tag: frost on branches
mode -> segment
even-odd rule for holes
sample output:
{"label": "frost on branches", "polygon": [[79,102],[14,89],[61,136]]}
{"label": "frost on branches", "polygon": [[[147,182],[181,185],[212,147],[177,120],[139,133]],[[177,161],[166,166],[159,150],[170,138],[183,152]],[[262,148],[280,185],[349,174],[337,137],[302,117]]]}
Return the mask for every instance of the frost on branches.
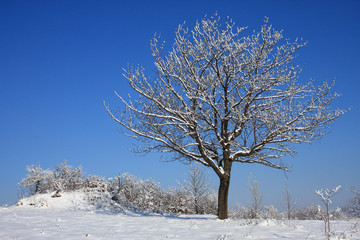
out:
{"label": "frost on branches", "polygon": [[220,179],[218,199],[218,218],[223,219],[228,217],[228,207],[227,203],[231,169],[234,162],[247,163],[256,163],[278,169],[289,170],[278,158],[287,155],[295,154],[293,143],[309,143],[315,138],[325,135],[329,125],[345,111],[333,110],[330,102],[339,95],[332,93],[333,84],[324,83],[320,86],[314,86],[312,82],[299,79],[300,68],[292,63],[297,51],[307,44],[301,40],[291,42],[283,37],[282,31],[273,30],[267,19],[258,32],[250,32],[246,35],[245,28],[237,28],[231,19],[223,23],[217,16],[198,21],[192,31],[180,24],[176,32],[175,42],[170,52],[166,53],[163,45],[156,36],[151,43],[152,54],[155,60],[156,74],[151,77],[147,76],[142,67],[129,67],[124,74],[136,94],[135,98],[119,96],[124,110],[117,113],[104,104],[111,117],[125,128],[125,134],[133,137],[141,142],[135,151],[172,153],[173,160],[195,161],[213,169]]}
{"label": "frost on branches", "polygon": [[207,177],[205,173],[203,168],[200,168],[199,164],[195,163],[190,166],[188,175],[184,182],[179,184],[181,188],[186,194],[190,196],[189,200],[192,204],[195,214],[202,214],[207,211],[216,210],[216,205],[215,207],[216,199],[216,195],[211,186],[207,181]]}
{"label": "frost on branches", "polygon": [[360,217],[360,191],[353,189],[352,191],[354,195],[353,194],[353,198],[349,201],[348,205],[345,210],[347,213],[351,215],[356,217]]}
{"label": "frost on branches", "polygon": [[[37,206],[47,206],[46,194],[52,198],[60,198],[64,195],[69,195],[69,193],[80,194],[81,198],[90,205],[94,206],[99,209],[105,209],[115,212],[134,211],[147,212],[170,213],[174,214],[181,213],[190,213],[215,214],[217,205],[216,200],[216,194],[209,188],[205,178],[199,179],[197,175],[195,179],[200,180],[200,185],[192,186],[196,193],[196,208],[194,208],[194,192],[190,192],[185,189],[171,188],[167,190],[162,190],[160,184],[152,179],[143,180],[128,173],[124,173],[113,178],[108,179],[94,175],[85,176],[82,171],[81,167],[73,168],[64,161],[53,169],[44,170],[39,165],[26,167],[28,172],[25,178],[23,178],[19,184],[22,191],[22,196],[17,205],[27,204]],[[36,197],[42,193],[45,197]]]}
{"label": "frost on branches", "polygon": [[22,195],[26,195],[28,194],[33,195],[39,193],[43,193],[55,191],[59,192],[62,191],[71,191],[76,190],[81,188],[84,180],[82,169],[80,166],[74,169],[69,165],[66,164],[66,161],[64,161],[58,165],[52,170],[46,170],[42,169],[39,165],[37,166],[34,165],[27,167],[27,173],[26,177],[22,179],[19,185],[22,191]]}
{"label": "frost on branches", "polygon": [[[330,190],[329,189],[323,190],[324,189],[318,190],[316,190],[315,193],[320,197],[326,208],[326,215],[321,217],[323,218],[325,224],[324,228],[325,234],[329,236],[331,232],[330,224],[330,220],[331,216],[329,212],[329,205],[332,203],[331,198],[332,197],[336,194],[341,187],[341,185],[340,185],[335,188]],[[320,205],[319,207],[319,213],[320,211]]]}

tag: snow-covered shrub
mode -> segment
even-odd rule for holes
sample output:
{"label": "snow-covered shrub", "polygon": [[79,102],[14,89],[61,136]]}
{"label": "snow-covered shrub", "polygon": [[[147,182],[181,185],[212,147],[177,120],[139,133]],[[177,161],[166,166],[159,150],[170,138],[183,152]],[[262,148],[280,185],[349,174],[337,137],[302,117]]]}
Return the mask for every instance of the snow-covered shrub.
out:
{"label": "snow-covered shrub", "polygon": [[321,220],[321,211],[322,211],[321,207],[313,205],[299,209],[295,209],[293,212],[293,219],[302,220]]}
{"label": "snow-covered shrub", "polygon": [[[323,216],[326,215],[326,211],[318,205],[318,206],[313,205],[300,209],[295,209],[293,210],[292,219],[303,220],[323,220]],[[346,215],[343,212],[339,207],[338,209],[329,211],[329,213],[332,219],[337,220],[342,220],[347,219]]]}
{"label": "snow-covered shrub", "polygon": [[94,175],[90,175],[84,179],[83,187],[85,191],[92,192],[104,192],[108,191],[109,184],[107,180],[105,178]]}
{"label": "snow-covered shrub", "polygon": [[[74,169],[70,166],[63,162],[52,170],[44,170],[38,166],[33,165],[27,168],[28,173],[25,178],[21,180],[20,185],[22,190],[29,195],[34,195],[38,193],[50,193],[54,196],[61,197],[61,192],[67,192],[79,190],[84,193],[87,201],[91,204],[99,208],[111,209],[114,211],[122,210],[126,208],[134,210],[175,213],[195,213],[193,202],[193,196],[187,191],[183,189],[171,188],[165,191],[162,190],[160,184],[151,179],[144,180],[127,173],[108,179],[94,175],[90,175],[85,177],[80,167]],[[207,213],[216,214],[217,210],[217,194],[213,191],[208,191],[198,200],[198,213]]]}
{"label": "snow-covered shrub", "polygon": [[52,170],[46,170],[42,169],[39,165],[36,166],[34,165],[27,167],[27,173],[26,177],[21,180],[20,185],[24,195],[33,195],[37,193],[43,193],[55,191],[71,191],[83,188],[83,182],[84,178],[81,166],[74,169],[64,161],[59,165],[58,165]]}
{"label": "snow-covered shrub", "polygon": [[[291,219],[302,220],[323,220],[323,216],[326,215],[326,211],[320,206],[311,205],[311,206],[305,207],[301,209],[292,209]],[[258,218],[263,219],[272,219],[281,220],[288,219],[288,212],[286,211],[282,212],[278,212],[278,211],[274,206],[270,205],[271,206],[265,206],[263,210],[259,210],[258,214]],[[243,206],[239,206],[229,210],[229,215],[231,218],[246,219],[252,219],[252,209]],[[329,210],[330,217],[334,220],[344,220],[348,219],[344,213],[339,207],[335,210]]]}
{"label": "snow-covered shrub", "polygon": [[160,184],[151,179],[145,180],[146,181],[139,179],[135,179],[136,181],[136,187],[132,190],[137,190],[137,193],[133,192],[133,196],[137,197],[133,199],[131,203],[136,205],[139,209],[144,210],[156,211],[160,208],[161,204],[161,189]]}
{"label": "snow-covered shrub", "polygon": [[[143,180],[128,173],[125,173],[114,178],[109,179],[107,187],[107,190],[110,194],[112,199],[117,202],[127,206],[128,208],[158,212],[179,213],[194,213],[192,195],[182,189],[170,188],[167,190],[162,190],[160,184],[152,179]],[[209,191],[199,202],[199,208],[202,213],[216,213],[217,205],[217,197],[215,193]]]}
{"label": "snow-covered shrub", "polygon": [[252,219],[252,209],[244,206],[240,204],[238,204],[238,206],[229,210],[229,215],[231,218],[240,219]]}
{"label": "snow-covered shrub", "polygon": [[142,180],[131,175],[127,173],[126,173],[120,176],[120,178],[121,186],[118,193],[124,196],[125,201],[126,200],[125,204],[135,206],[141,208],[142,199],[144,191],[143,192],[142,185]]}
{"label": "snow-covered shrub", "polygon": [[126,206],[124,198],[114,190],[114,188],[112,185],[112,179],[107,180],[106,178],[94,175],[90,175],[85,178],[82,191],[84,192],[86,199],[88,203],[94,206],[98,209],[107,211],[116,212],[123,212],[126,210]]}
{"label": "snow-covered shrub", "polygon": [[350,219],[346,215],[342,208],[338,208],[334,210],[332,210],[330,211],[330,215],[331,219],[336,220],[346,220]]}
{"label": "snow-covered shrub", "polygon": [[247,209],[243,206],[242,207],[239,203],[238,206],[233,208],[230,208],[229,211],[229,216],[230,218],[241,219],[247,219],[247,216],[248,218],[246,211],[247,213]]}
{"label": "snow-covered shrub", "polygon": [[163,212],[174,213],[176,213],[180,211],[183,211],[184,208],[185,207],[180,205],[181,201],[178,201],[182,198],[178,196],[179,191],[178,190],[179,189],[177,189],[173,187],[170,188],[162,193],[161,201],[162,199],[161,209]]}
{"label": "snow-covered shrub", "polygon": [[54,180],[53,185],[55,189],[55,190],[68,191],[72,191],[80,189],[83,187],[83,182],[84,178],[83,174],[82,169],[80,166],[74,169],[70,165],[66,165],[66,161],[64,161],[59,165],[57,165],[53,171],[53,175],[54,175],[52,179]]}
{"label": "snow-covered shrub", "polygon": [[88,202],[92,205],[99,209],[115,212],[124,212],[126,208],[126,200],[122,195],[118,193],[116,188],[114,186],[114,182],[112,178],[108,179],[98,176],[94,175],[90,175],[85,178],[83,191],[84,191]]}
{"label": "snow-covered shrub", "polygon": [[179,185],[186,195],[188,199],[188,206],[190,211],[195,214],[212,213],[216,212],[217,206],[217,201],[218,200],[214,199],[215,193],[211,186],[208,182],[207,177],[203,169],[199,164],[195,163],[195,164],[190,165],[188,174],[186,179],[181,184],[179,181]]}
{"label": "snow-covered shrub", "polygon": [[47,183],[45,182],[48,177],[47,176],[49,171],[47,170],[43,170],[39,165],[35,166],[36,165],[31,165],[26,168],[27,172],[28,172],[25,178],[23,178],[19,184],[20,187],[22,191],[22,195],[33,195],[37,193],[41,193],[46,192],[47,188]]}
{"label": "snow-covered shrub", "polygon": [[155,180],[152,179],[144,181],[142,185],[143,195],[141,199],[142,200],[140,204],[139,204],[142,209],[145,209],[153,211],[160,209],[162,200],[161,201],[162,196],[161,187],[159,183],[154,181]]}
{"label": "snow-covered shrub", "polygon": [[350,200],[345,208],[345,212],[349,215],[355,217],[360,217],[360,191],[354,190],[351,191],[354,193],[354,194],[352,199]]}
{"label": "snow-covered shrub", "polygon": [[213,190],[206,195],[200,203],[200,208],[202,213],[207,214],[217,214],[217,208],[218,202],[217,193]]}
{"label": "snow-covered shrub", "polygon": [[90,175],[84,179],[83,189],[86,195],[88,201],[92,204],[98,206],[106,202],[105,199],[109,198],[108,190],[108,183],[106,179],[95,175]]}
{"label": "snow-covered shrub", "polygon": [[191,197],[188,193],[182,190],[177,190],[175,193],[174,197],[175,201],[175,212],[178,213],[193,213],[192,210],[193,209]]}
{"label": "snow-covered shrub", "polygon": [[282,219],[282,216],[278,211],[273,205],[268,205],[270,206],[264,206],[264,208],[266,211],[262,214],[265,219],[278,219],[276,220]]}
{"label": "snow-covered shrub", "polygon": [[238,207],[231,209],[230,208],[229,214],[231,218],[242,219],[250,219],[248,220],[255,219],[272,219],[279,220],[284,218],[282,213],[279,213],[277,209],[272,205],[266,206],[265,205],[264,210],[258,209],[256,218],[254,218],[254,214],[252,206],[248,208],[240,205]]}
{"label": "snow-covered shrub", "polygon": [[125,205],[128,207],[135,209],[147,210],[154,211],[158,211],[161,205],[161,189],[160,184],[151,179],[145,181],[141,179],[127,173],[121,175],[114,178],[109,179],[107,190],[111,195],[112,200]]}

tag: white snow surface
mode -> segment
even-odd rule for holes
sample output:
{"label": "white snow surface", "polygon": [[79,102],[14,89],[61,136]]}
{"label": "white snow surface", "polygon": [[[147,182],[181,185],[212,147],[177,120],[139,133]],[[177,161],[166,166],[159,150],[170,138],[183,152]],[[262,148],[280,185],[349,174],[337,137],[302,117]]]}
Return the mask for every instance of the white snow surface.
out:
{"label": "white snow surface", "polygon": [[[169,215],[137,213],[128,211],[119,214],[103,208],[97,208],[88,204],[84,193],[62,193],[60,198],[51,198],[49,194],[43,194],[20,200],[18,204],[13,206],[0,208],[0,239],[4,240],[11,239],[118,239],[180,239],[193,240],[204,239],[215,240],[250,239],[285,239],[289,240],[308,239],[327,239],[323,232],[323,222],[310,220],[293,220],[289,221],[267,220],[245,220],[239,219],[219,220],[213,215]],[[329,239],[360,239],[360,220],[351,220],[347,221],[332,221],[333,236]]]}

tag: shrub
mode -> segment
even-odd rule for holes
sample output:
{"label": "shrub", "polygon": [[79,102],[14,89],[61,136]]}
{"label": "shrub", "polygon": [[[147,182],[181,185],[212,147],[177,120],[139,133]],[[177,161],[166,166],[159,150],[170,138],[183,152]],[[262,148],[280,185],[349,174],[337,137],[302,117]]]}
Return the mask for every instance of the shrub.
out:
{"label": "shrub", "polygon": [[70,165],[66,165],[66,161],[64,161],[59,165],[58,165],[52,170],[43,170],[38,164],[37,166],[33,165],[27,167],[27,173],[26,177],[22,179],[19,185],[22,191],[23,195],[33,195],[37,193],[45,193],[55,191],[71,191],[83,188],[84,175],[80,166],[74,169]]}
{"label": "shrub", "polygon": [[[106,208],[115,211],[122,211],[126,209],[157,212],[178,213],[195,213],[191,194],[183,189],[171,188],[165,191],[161,190],[160,184],[151,179],[143,180],[127,173],[108,179],[94,175],[84,176],[81,167],[73,168],[64,161],[52,170],[43,170],[39,165],[27,167],[27,176],[23,178],[19,184],[25,196],[30,195],[53,192],[59,193],[61,191],[66,192],[79,190],[85,192],[86,199],[92,204],[100,208]],[[209,191],[199,202],[199,208],[201,213],[209,213],[216,214],[217,200],[217,196],[213,191]],[[60,197],[60,194],[55,195]]]}
{"label": "shrub", "polygon": [[349,215],[353,217],[360,217],[360,191],[354,190],[352,190],[353,194],[354,194],[351,200],[350,200],[345,208],[345,212]]}

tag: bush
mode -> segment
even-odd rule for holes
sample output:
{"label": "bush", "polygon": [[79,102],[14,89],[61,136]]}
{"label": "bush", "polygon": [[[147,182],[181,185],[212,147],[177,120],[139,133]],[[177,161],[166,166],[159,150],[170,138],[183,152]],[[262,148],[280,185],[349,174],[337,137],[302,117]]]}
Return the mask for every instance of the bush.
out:
{"label": "bush", "polygon": [[[311,206],[300,209],[295,209],[292,215],[293,220],[294,219],[301,220],[323,220],[323,218],[326,214],[325,209],[321,208],[318,204],[318,206],[313,205]],[[342,220],[347,218],[343,212],[339,207],[338,209],[329,211],[332,220]]]}
{"label": "bush", "polygon": [[34,165],[27,167],[27,173],[26,177],[22,179],[19,185],[22,191],[22,195],[33,195],[37,193],[45,193],[55,191],[72,191],[77,190],[83,188],[83,184],[84,178],[81,166],[74,169],[70,165],[66,165],[66,161],[64,161],[59,165],[58,165],[52,170],[44,170],[38,165],[36,166]]}
{"label": "bush", "polygon": [[354,190],[351,191],[354,193],[354,194],[352,199],[350,200],[345,208],[345,212],[349,215],[353,217],[360,217],[360,191]]}
{"label": "bush", "polygon": [[276,208],[272,205],[268,205],[270,206],[266,206],[263,208],[267,211],[263,214],[265,219],[276,219],[278,220],[283,218],[282,214],[280,214]]}
{"label": "bush", "polygon": [[115,180],[109,185],[116,186],[111,189],[113,195],[117,198],[122,200],[122,202],[131,207],[134,207],[143,210],[158,211],[161,205],[161,188],[159,183],[157,183],[153,180],[143,180],[139,178],[133,176],[127,173],[122,175],[115,178]]}
{"label": "bush", "polygon": [[[58,193],[62,191],[65,192],[80,190],[85,192],[86,197],[90,204],[94,205],[100,208],[106,208],[115,211],[122,211],[126,209],[157,212],[172,213],[194,213],[193,206],[192,197],[190,193],[181,189],[171,188],[166,191],[162,191],[160,184],[151,179],[143,180],[127,173],[108,179],[94,175],[84,176],[81,167],[73,168],[64,162],[57,166],[52,170],[44,170],[38,166],[33,165],[27,168],[28,174],[23,178],[19,184],[24,196],[37,194],[54,192]],[[213,192],[209,192],[203,197],[199,203],[199,208],[202,213],[207,213],[216,214],[217,200],[217,195]],[[60,197],[60,194],[55,195]]]}

